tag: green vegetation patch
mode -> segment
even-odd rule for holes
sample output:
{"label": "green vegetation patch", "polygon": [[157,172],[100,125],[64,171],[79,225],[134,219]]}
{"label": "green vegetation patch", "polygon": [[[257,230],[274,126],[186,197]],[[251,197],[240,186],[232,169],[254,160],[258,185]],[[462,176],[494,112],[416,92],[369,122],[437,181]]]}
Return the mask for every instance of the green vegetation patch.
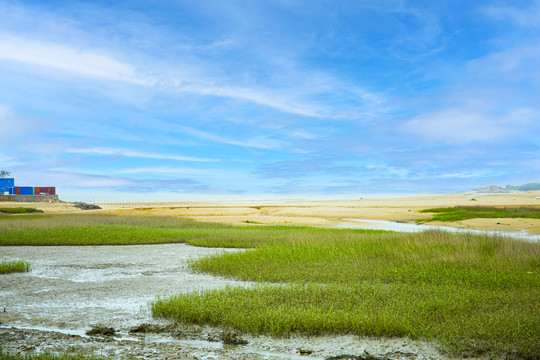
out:
{"label": "green vegetation patch", "polygon": [[75,353],[55,354],[47,352],[35,353],[9,353],[0,347],[0,360],[102,360],[106,359],[106,358],[90,354],[79,353]]}
{"label": "green vegetation patch", "polygon": [[3,261],[1,262],[0,263],[0,274],[6,274],[18,272],[26,272],[30,271],[30,267],[31,267],[30,263],[25,261]]}
{"label": "green vegetation patch", "polygon": [[220,254],[192,262],[191,266],[197,271],[260,283],[252,287],[231,287],[221,290],[200,291],[156,300],[151,306],[153,315],[184,323],[207,324],[231,328],[237,331],[278,336],[336,334],[350,334],[385,337],[409,337],[417,339],[437,340],[446,351],[456,354],[492,352],[530,357],[540,355],[540,244],[484,236],[429,232],[416,234],[380,233],[364,233],[357,236],[344,232],[331,238],[317,238],[276,242],[244,252]]}
{"label": "green vegetation patch", "polygon": [[29,221],[23,217],[8,219],[0,222],[0,245],[125,245],[185,242],[202,237],[212,238],[219,227],[211,224],[203,224],[188,220],[175,218],[102,215],[82,214],[72,215],[52,215],[47,217],[35,218]]}
{"label": "green vegetation patch", "polygon": [[[291,241],[292,239],[331,238],[341,230],[323,229],[317,229],[305,227],[275,226],[253,226],[249,227],[197,222],[189,219],[162,217],[140,216],[122,216],[99,214],[67,214],[55,215],[27,220],[27,216],[0,220],[0,245],[124,245],[170,243],[187,243],[194,246],[240,248],[253,248],[273,242]],[[367,230],[349,230],[351,236],[357,236]]]}
{"label": "green vegetation patch", "polygon": [[421,210],[422,213],[436,213],[432,218],[425,220],[420,220],[420,222],[429,221],[457,221],[476,218],[529,218],[540,219],[540,208],[522,207],[498,207],[476,206],[455,206],[457,207],[443,208],[434,208]]}
{"label": "green vegetation patch", "polygon": [[38,209],[32,208],[26,208],[20,207],[18,208],[0,208],[0,213],[13,214],[19,214],[38,213],[43,213],[43,211]]}

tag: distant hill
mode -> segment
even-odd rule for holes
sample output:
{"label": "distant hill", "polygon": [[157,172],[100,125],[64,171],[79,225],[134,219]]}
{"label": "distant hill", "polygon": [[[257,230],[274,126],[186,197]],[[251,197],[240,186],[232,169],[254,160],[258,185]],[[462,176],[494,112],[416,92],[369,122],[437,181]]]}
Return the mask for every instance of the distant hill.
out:
{"label": "distant hill", "polygon": [[511,185],[506,185],[506,189],[509,190],[527,191],[531,191],[540,190],[540,183],[530,183],[526,184],[517,186]]}
{"label": "distant hill", "polygon": [[486,186],[481,188],[473,189],[475,191],[481,193],[507,193],[511,191],[531,191],[540,190],[540,183],[529,183],[522,185],[506,185],[504,188],[499,186],[493,185]]}
{"label": "distant hill", "polygon": [[499,186],[491,185],[490,186],[486,186],[481,188],[473,189],[475,191],[479,193],[507,193],[510,191],[506,189]]}

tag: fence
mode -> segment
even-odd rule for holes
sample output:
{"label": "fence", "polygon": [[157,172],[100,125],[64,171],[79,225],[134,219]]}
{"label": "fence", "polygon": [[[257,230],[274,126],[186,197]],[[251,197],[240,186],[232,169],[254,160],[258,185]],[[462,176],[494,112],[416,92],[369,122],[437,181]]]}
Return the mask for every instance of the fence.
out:
{"label": "fence", "polygon": [[161,207],[170,206],[188,206],[197,205],[201,202],[197,201],[150,201],[146,202],[97,202],[96,204],[102,205],[123,206],[163,206]]}

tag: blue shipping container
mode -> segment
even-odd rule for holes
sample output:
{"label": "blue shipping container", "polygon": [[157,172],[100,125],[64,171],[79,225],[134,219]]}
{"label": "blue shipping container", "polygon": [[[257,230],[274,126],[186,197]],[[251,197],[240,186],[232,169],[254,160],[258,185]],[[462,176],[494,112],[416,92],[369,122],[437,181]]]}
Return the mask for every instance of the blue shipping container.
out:
{"label": "blue shipping container", "polygon": [[11,193],[9,194],[14,193],[14,178],[0,178],[0,194],[4,194],[6,192]]}
{"label": "blue shipping container", "polygon": [[34,195],[34,187],[26,186],[22,187],[17,187],[19,190],[18,194],[21,195]]}

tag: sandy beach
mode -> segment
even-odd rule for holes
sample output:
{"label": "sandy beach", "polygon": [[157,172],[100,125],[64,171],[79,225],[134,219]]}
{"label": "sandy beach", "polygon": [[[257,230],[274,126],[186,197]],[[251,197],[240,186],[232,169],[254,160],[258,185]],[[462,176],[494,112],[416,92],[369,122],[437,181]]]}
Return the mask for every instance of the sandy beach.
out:
{"label": "sandy beach", "polygon": [[[420,213],[419,210],[440,207],[467,206],[487,206],[508,207],[531,206],[540,208],[540,191],[521,192],[517,191],[506,193],[477,193],[473,192],[463,193],[381,198],[362,198],[347,200],[310,200],[286,199],[278,200],[206,201],[107,203],[97,204],[103,208],[98,212],[126,215],[170,216],[191,218],[198,221],[213,222],[250,226],[262,224],[269,225],[297,225],[324,227],[362,227],[369,228],[370,224],[351,221],[348,219],[381,220],[414,223],[418,220],[430,218],[429,213]],[[540,234],[540,219],[508,219],[473,219],[455,222],[430,222],[429,225],[440,225],[470,230],[479,230],[505,232],[515,232],[526,231],[534,236]],[[24,203],[24,206],[31,206],[49,213],[72,213],[83,211],[74,207],[72,203]],[[4,208],[22,206],[22,203],[3,203]]]}

